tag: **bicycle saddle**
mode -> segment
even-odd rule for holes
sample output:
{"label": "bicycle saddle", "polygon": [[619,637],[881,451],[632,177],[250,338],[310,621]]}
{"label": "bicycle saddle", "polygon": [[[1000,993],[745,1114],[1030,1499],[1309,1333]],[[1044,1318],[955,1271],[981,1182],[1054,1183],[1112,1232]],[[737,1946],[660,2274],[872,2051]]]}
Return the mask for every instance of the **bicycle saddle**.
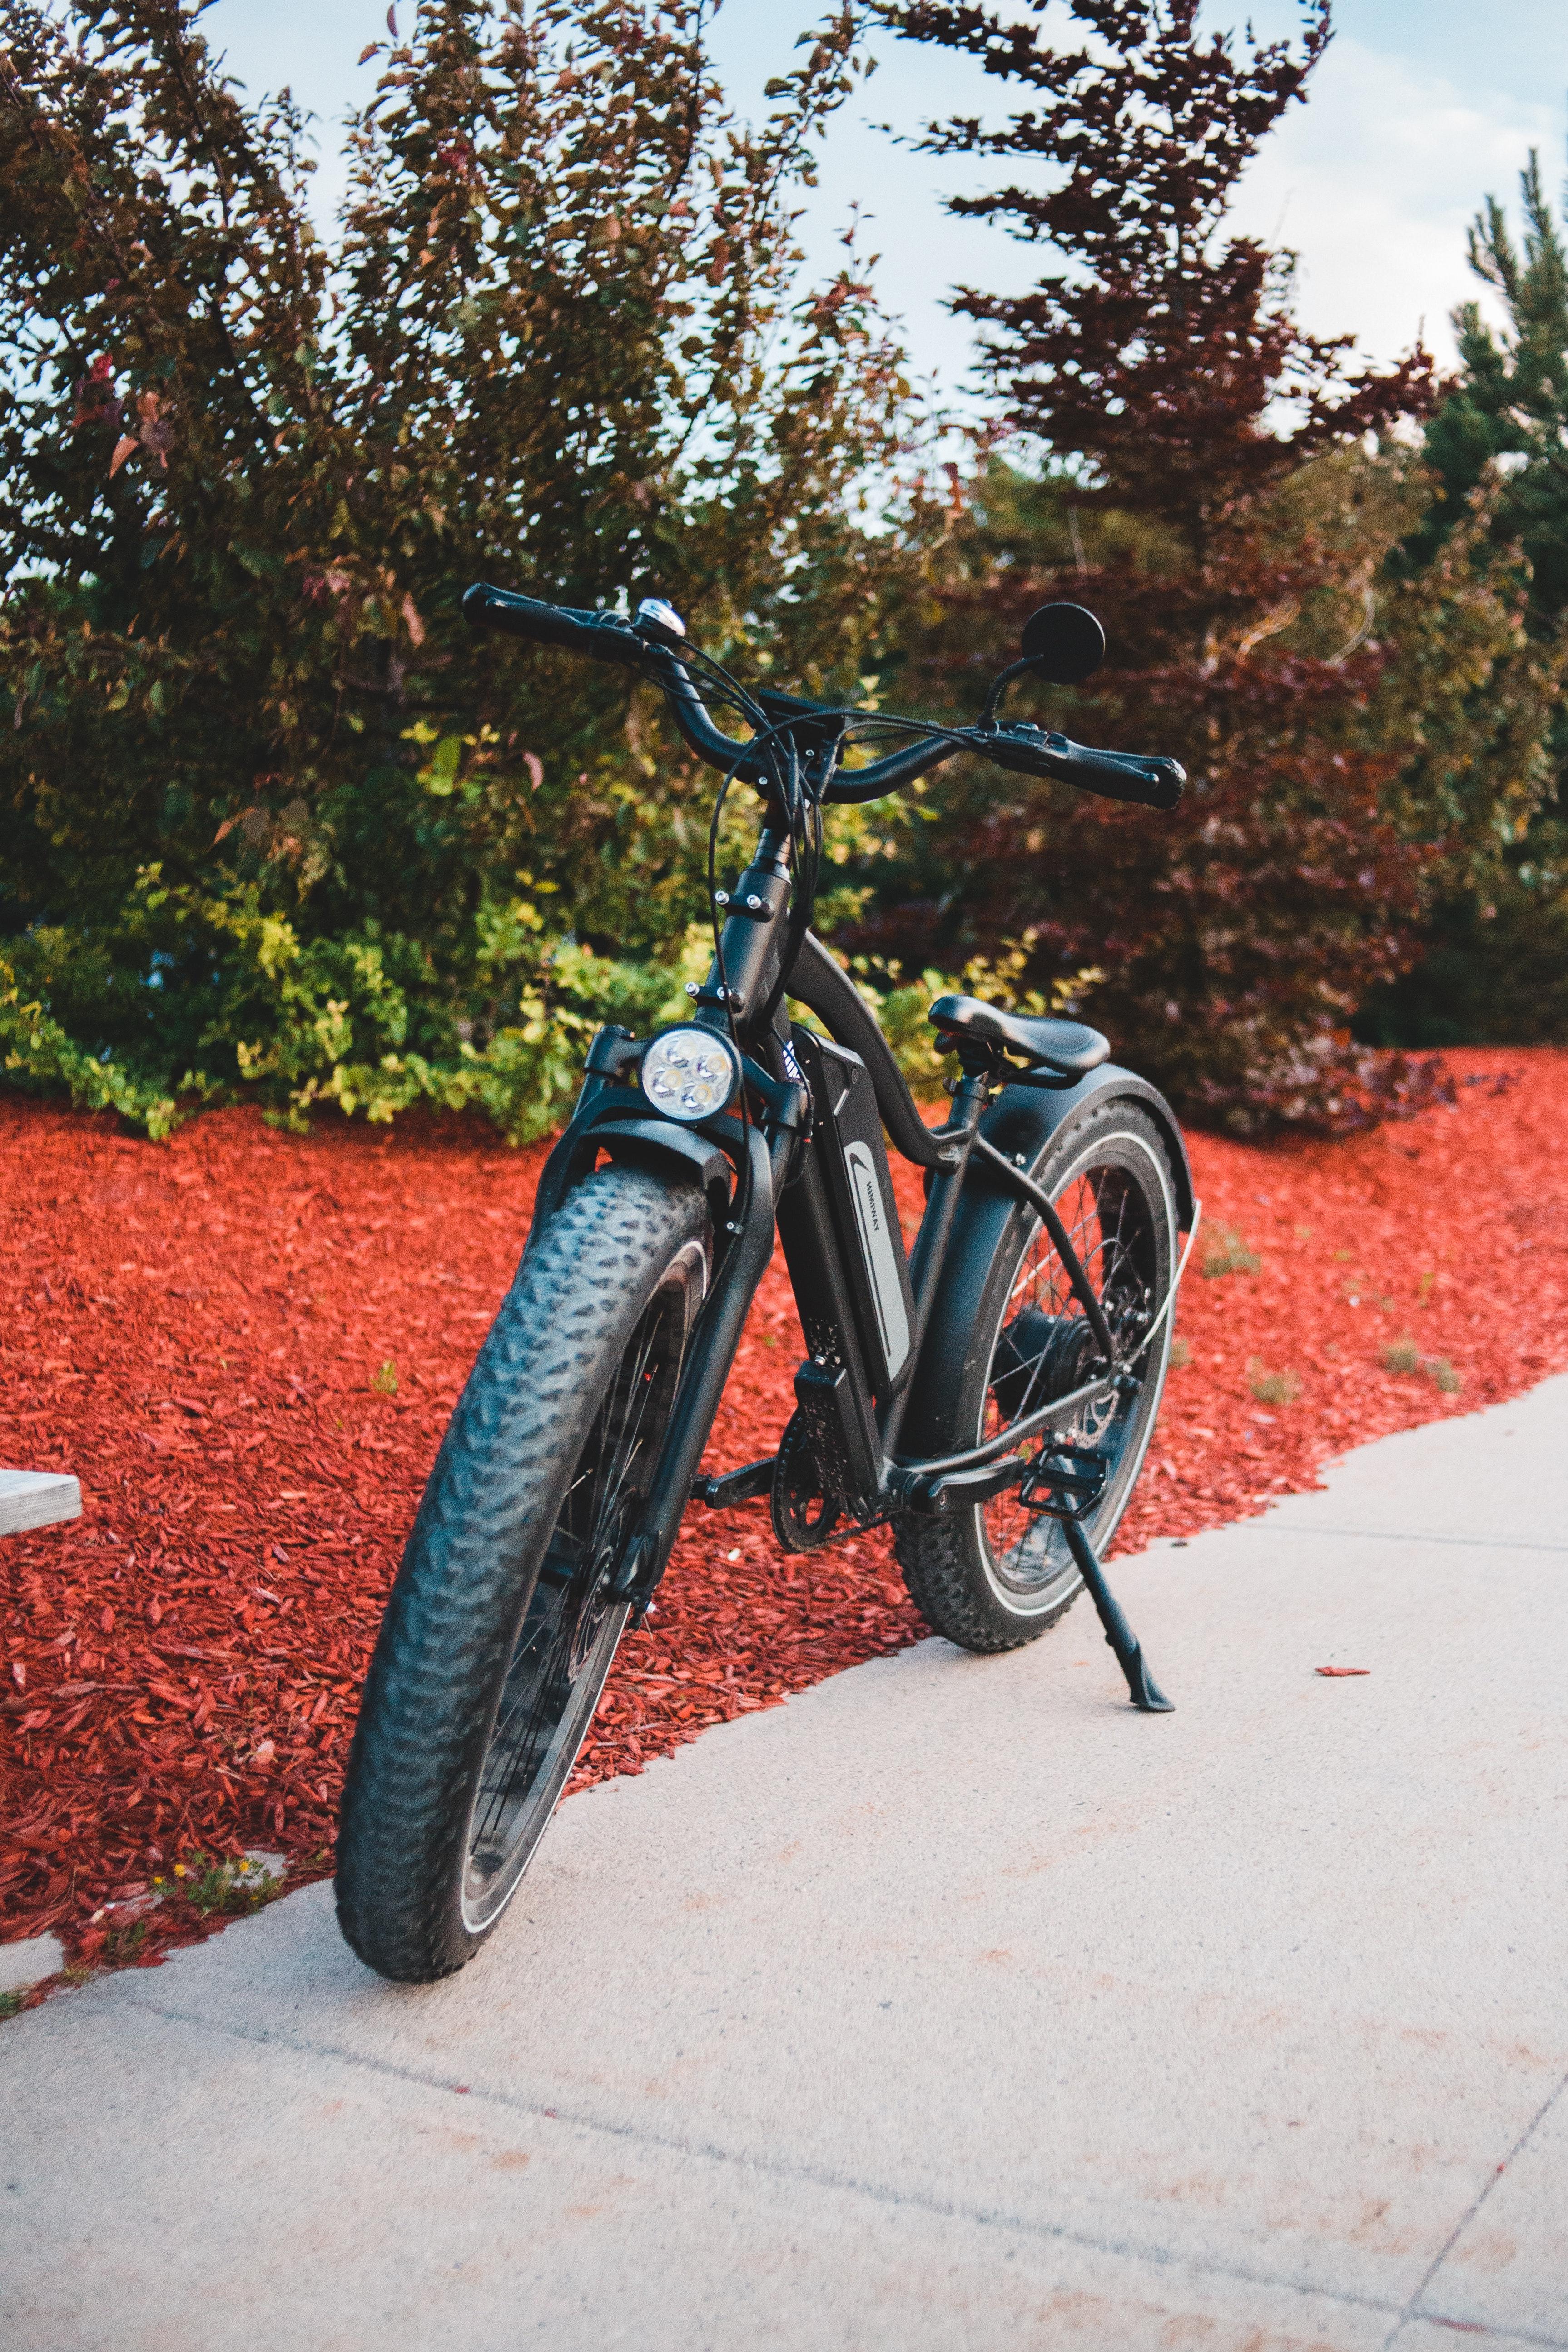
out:
{"label": "bicycle saddle", "polygon": [[946,995],[932,1004],[927,1017],[939,1033],[955,1043],[965,1037],[997,1045],[1034,1064],[1044,1064],[1054,1071],[1077,1079],[1109,1059],[1110,1045],[1105,1036],[1084,1024],[1057,1017],[1028,1017],[1011,1013],[965,995]]}

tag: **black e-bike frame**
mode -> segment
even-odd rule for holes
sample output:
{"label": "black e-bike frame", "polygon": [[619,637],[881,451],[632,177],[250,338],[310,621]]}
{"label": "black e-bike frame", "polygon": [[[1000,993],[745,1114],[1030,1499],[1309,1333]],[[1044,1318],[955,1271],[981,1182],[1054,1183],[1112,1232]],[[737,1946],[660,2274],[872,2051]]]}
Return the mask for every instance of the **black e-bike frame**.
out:
{"label": "black e-bike frame", "polygon": [[[1143,1104],[1163,1132],[1175,1181],[1179,1225],[1194,1226],[1192,1175],[1177,1121],[1155,1088],[1109,1063],[1079,1080],[1038,1069],[1020,1075],[988,1048],[962,1045],[952,1118],[939,1129],[927,1128],[868,1004],[791,907],[791,820],[777,786],[781,761],[805,755],[816,800],[868,799],[899,788],[965,746],[955,731],[927,738],[866,768],[836,774],[841,730],[797,704],[799,749],[785,718],[768,749],[734,743],[715,727],[683,663],[610,615],[573,612],[479,586],[464,602],[469,619],[643,669],[662,685],[681,733],[701,756],[764,793],[763,824],[752,862],[721,905],[727,911],[707,983],[694,993],[691,1024],[711,1027],[741,1048],[745,1085],[736,1108],[695,1126],[658,1117],[636,1081],[645,1045],[612,1024],[595,1037],[577,1108],[542,1170],[529,1240],[601,1160],[668,1167],[707,1192],[717,1241],[711,1280],[689,1345],[662,1457],[615,1580],[637,1617],[648,1608],[691,1500],[723,1508],[768,1492],[777,1473],[775,1455],[720,1477],[699,1477],[700,1464],[752,1298],[781,1234],[809,1352],[795,1385],[819,1453],[834,1463],[850,1525],[866,1526],[902,1509],[938,1513],[992,1499],[1037,1466],[1017,1448],[1112,1391],[1127,1392],[1173,1297],[1120,1357],[1097,1297],[1051,1201],[1029,1174],[1053,1130],[1091,1097],[1129,1097]],[[963,1207],[999,1192],[1030,1206],[1044,1224],[1089,1324],[1098,1352],[1089,1379],[968,1451],[932,1460],[900,1459],[897,1441],[946,1272],[964,1245]],[[824,1118],[800,1066],[809,1055],[784,1009],[786,994],[807,1006],[833,1040],[863,1063],[893,1148],[926,1171],[927,1204],[908,1268],[914,1312],[909,1348],[896,1377],[874,1390],[849,1303],[862,1276],[845,1254],[855,1244],[834,1213],[817,1142]],[[1042,770],[1116,797],[1170,804],[1158,763],[1097,752],[1022,728],[1009,732],[1051,747]],[[984,748],[1007,766],[1037,765],[1034,744],[995,746],[994,730]],[[1088,1543],[1068,1503],[1059,1511],[1079,1567]]]}

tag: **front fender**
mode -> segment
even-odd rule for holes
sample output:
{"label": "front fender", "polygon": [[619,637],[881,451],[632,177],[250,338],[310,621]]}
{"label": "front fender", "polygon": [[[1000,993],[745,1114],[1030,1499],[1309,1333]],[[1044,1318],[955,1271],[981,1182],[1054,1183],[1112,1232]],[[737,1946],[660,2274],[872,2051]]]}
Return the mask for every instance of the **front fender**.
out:
{"label": "front fender", "polygon": [[689,1179],[694,1173],[709,1195],[716,1223],[723,1223],[731,1195],[731,1164],[724,1152],[703,1134],[676,1122],[649,1118],[631,1119],[608,1118],[592,1130],[594,1140],[614,1160],[647,1165],[674,1165]]}
{"label": "front fender", "polygon": [[662,1164],[700,1182],[707,1192],[716,1225],[725,1223],[731,1193],[731,1168],[726,1153],[710,1136],[678,1123],[649,1117],[643,1096],[630,1088],[613,1086],[593,1093],[555,1143],[546,1161],[537,1190],[526,1249],[570,1190],[592,1171],[601,1152],[635,1164]]}

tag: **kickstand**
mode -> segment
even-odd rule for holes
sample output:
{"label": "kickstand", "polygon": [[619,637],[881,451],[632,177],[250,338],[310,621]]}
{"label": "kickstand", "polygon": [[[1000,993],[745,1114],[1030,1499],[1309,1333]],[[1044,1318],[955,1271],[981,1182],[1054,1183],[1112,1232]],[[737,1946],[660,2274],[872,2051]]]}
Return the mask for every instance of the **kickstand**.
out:
{"label": "kickstand", "polygon": [[1173,1704],[1160,1690],[1149,1672],[1139,1643],[1106,1581],[1105,1576],[1080,1523],[1064,1515],[1060,1520],[1066,1538],[1099,1614],[1108,1644],[1111,1647],[1126,1676],[1132,1704],[1143,1712],[1173,1712]]}

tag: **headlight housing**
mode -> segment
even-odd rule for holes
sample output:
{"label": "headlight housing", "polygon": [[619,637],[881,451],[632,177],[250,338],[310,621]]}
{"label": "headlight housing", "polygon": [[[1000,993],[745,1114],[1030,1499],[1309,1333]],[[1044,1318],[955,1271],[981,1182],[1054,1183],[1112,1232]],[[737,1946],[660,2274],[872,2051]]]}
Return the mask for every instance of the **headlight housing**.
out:
{"label": "headlight housing", "polygon": [[683,1122],[697,1123],[725,1110],[739,1092],[742,1075],[739,1056],[731,1041],[713,1030],[684,1024],[660,1033],[648,1044],[640,1065],[639,1082],[646,1099],[661,1116]]}

